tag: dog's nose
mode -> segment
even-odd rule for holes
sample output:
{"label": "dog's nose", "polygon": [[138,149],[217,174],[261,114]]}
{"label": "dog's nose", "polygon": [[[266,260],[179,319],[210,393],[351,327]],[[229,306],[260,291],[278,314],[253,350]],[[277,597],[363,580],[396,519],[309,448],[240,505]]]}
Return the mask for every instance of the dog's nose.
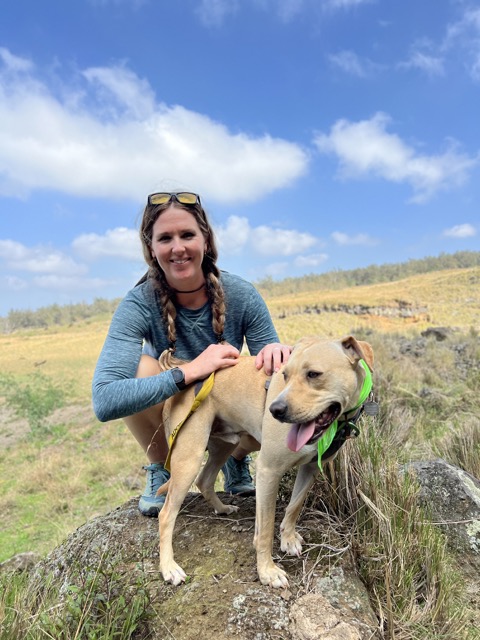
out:
{"label": "dog's nose", "polygon": [[276,400],[270,405],[269,409],[275,419],[280,420],[280,421],[285,418],[287,411],[287,405],[284,401],[280,400]]}

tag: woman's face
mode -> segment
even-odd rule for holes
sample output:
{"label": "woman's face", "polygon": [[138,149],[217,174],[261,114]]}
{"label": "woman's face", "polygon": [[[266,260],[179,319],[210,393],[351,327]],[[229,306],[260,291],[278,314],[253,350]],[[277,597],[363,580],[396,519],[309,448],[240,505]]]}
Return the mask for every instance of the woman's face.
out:
{"label": "woman's face", "polygon": [[152,228],[152,243],[151,247],[152,257],[157,260],[165,275],[167,282],[171,287],[180,291],[185,290],[190,290],[203,283],[204,275],[201,267],[205,251],[209,248],[194,216],[186,210],[172,205],[160,214]]}

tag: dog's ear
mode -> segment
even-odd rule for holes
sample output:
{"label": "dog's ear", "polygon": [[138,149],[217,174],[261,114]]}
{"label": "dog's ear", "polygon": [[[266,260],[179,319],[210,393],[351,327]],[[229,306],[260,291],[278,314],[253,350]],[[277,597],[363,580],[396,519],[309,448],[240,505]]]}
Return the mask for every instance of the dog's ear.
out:
{"label": "dog's ear", "polygon": [[362,341],[357,341],[360,346],[364,356],[363,358],[366,363],[371,371],[373,372],[374,368],[374,354],[372,346],[368,342]]}
{"label": "dog's ear", "polygon": [[352,336],[347,336],[341,340],[342,347],[352,363],[356,362],[361,359],[365,361],[371,371],[373,371],[374,361],[373,349],[369,343],[362,341],[358,341]]}

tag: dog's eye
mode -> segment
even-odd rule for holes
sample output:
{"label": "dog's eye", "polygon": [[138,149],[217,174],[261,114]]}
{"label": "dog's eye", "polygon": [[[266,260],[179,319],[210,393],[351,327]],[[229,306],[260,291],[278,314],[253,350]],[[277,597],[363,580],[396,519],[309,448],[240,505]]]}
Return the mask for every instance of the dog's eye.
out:
{"label": "dog's eye", "polygon": [[311,379],[315,379],[321,376],[322,374],[319,372],[313,371],[309,371],[307,374],[307,378]]}

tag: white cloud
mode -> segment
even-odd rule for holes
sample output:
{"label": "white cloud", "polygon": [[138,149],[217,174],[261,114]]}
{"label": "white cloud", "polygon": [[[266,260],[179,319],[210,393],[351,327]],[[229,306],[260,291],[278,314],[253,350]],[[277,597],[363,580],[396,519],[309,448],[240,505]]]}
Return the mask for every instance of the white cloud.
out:
{"label": "white cloud", "polygon": [[[76,79],[75,92],[62,85],[60,98],[32,74],[0,73],[0,119],[3,131],[0,143],[0,194],[16,196],[28,194],[32,189],[52,189],[79,196],[142,199],[145,193],[154,191],[161,180],[172,180],[219,202],[250,201],[291,184],[308,169],[308,155],[299,145],[266,135],[256,137],[243,133],[231,133],[225,125],[181,106],[170,106],[157,102],[148,83],[123,67],[87,69]],[[84,81],[83,93],[77,87]]]}
{"label": "white cloud", "polygon": [[448,66],[454,64],[462,73],[466,71],[474,81],[480,81],[480,9],[467,7],[459,19],[448,24],[444,36],[441,41],[436,43],[424,38],[413,44],[409,58],[405,61],[398,64],[397,68],[421,70],[431,77],[445,76]]}
{"label": "white cloud", "polygon": [[290,22],[294,17],[300,13],[303,8],[304,4],[304,0],[280,0],[277,5],[278,9],[279,16],[282,21],[286,23]]}
{"label": "white cloud", "polygon": [[363,64],[358,56],[354,51],[344,50],[335,54],[331,54],[329,57],[330,62],[341,69],[343,71],[349,74],[359,77],[366,77],[367,73]]}
{"label": "white cloud", "polygon": [[386,114],[378,113],[369,120],[354,122],[343,119],[334,124],[329,134],[318,133],[313,141],[321,153],[337,155],[340,165],[340,176],[344,178],[358,178],[374,176],[397,183],[407,183],[414,189],[413,201],[419,203],[431,198],[437,191],[459,186],[468,178],[469,172],[478,162],[478,158],[472,158],[458,151],[455,144],[450,141],[443,153],[430,156],[418,153],[415,148],[404,142],[398,135],[386,132],[390,119]]}
{"label": "white cloud", "polygon": [[32,282],[33,286],[48,290],[52,290],[70,292],[86,291],[90,293],[94,291],[101,291],[113,283],[110,281],[98,278],[82,278],[72,277],[65,275],[51,274],[53,275],[39,276],[33,278]]}
{"label": "white cloud", "polygon": [[[259,256],[290,256],[300,254],[320,242],[311,234],[289,229],[280,229],[264,225],[252,227],[246,217],[230,216],[224,225],[215,225],[214,229],[221,254],[225,256],[241,254],[245,252]],[[143,261],[143,256],[140,241],[136,230],[122,227],[110,230],[103,235],[93,233],[80,235],[72,243],[73,250],[82,260],[93,261],[106,257],[114,257],[134,261]]]}
{"label": "white cloud", "polygon": [[326,0],[326,5],[334,9],[347,9],[369,3],[370,3],[376,0]]}
{"label": "white cloud", "polygon": [[148,4],[149,0],[88,0],[88,2],[94,6],[106,7],[109,5],[119,6],[122,5],[131,5],[133,9],[137,10],[147,4]]}
{"label": "white cloud", "polygon": [[327,261],[329,257],[328,254],[322,253],[323,254],[302,255],[295,258],[294,262],[294,266],[301,269],[313,269],[319,266]]}
{"label": "white cloud", "polygon": [[480,32],[480,9],[467,8],[462,16],[459,20],[448,25],[446,34],[442,47],[446,49],[455,44],[460,40],[468,39],[471,37],[475,38]]}
{"label": "white cloud", "polygon": [[430,76],[443,76],[445,73],[443,57],[435,56],[424,52],[419,49],[414,49],[406,62],[403,62],[398,65],[401,68],[409,69],[414,68],[423,71]]}
{"label": "white cloud", "polygon": [[83,72],[83,76],[92,84],[96,83],[104,93],[105,102],[108,106],[112,98],[118,101],[119,105],[125,106],[128,112],[136,119],[147,118],[153,114],[155,110],[155,98],[153,90],[147,80],[138,78],[138,76],[130,70],[122,66],[109,67],[111,68],[103,67],[89,68]]}
{"label": "white cloud", "polygon": [[361,233],[354,236],[350,236],[342,232],[335,231],[331,235],[332,239],[338,244],[343,246],[354,245],[375,246],[379,241],[366,234]]}
{"label": "white cloud", "polygon": [[463,238],[474,237],[477,233],[477,231],[473,225],[467,223],[463,224],[457,225],[445,230],[442,234],[448,237]]}
{"label": "white cloud", "polygon": [[104,235],[100,235],[93,233],[83,234],[75,239],[72,243],[72,247],[76,253],[83,259],[88,260],[94,260],[105,257],[115,257],[135,261],[143,261],[143,255],[138,232],[136,230],[121,227],[110,230],[107,230]]}
{"label": "white cloud", "polygon": [[61,273],[66,276],[76,275],[77,276],[85,274],[88,270],[84,265],[77,263],[68,256],[59,251],[53,249],[49,247],[38,246],[29,248],[22,244],[11,240],[0,240],[0,256],[11,270],[33,273]]}
{"label": "white cloud", "polygon": [[215,226],[214,231],[223,255],[238,255],[243,249],[249,241],[251,230],[249,222],[246,217],[230,216],[225,225]]}
{"label": "white cloud", "polygon": [[[290,23],[305,10],[316,12],[323,9],[332,11],[339,10],[345,10],[376,1],[374,0],[321,0],[321,3],[317,0],[250,0],[250,5],[257,9],[272,15],[276,15],[280,21],[286,24]],[[233,16],[245,7],[247,0],[200,0],[196,12],[201,22],[207,27],[222,27],[228,17]]]}
{"label": "white cloud", "polygon": [[459,20],[448,25],[445,37],[441,46],[441,51],[448,52],[459,50],[461,63],[466,67],[473,80],[480,81],[480,9],[476,8],[467,8]]}
{"label": "white cloud", "polygon": [[268,265],[265,269],[265,275],[273,277],[279,277],[284,275],[287,271],[290,266],[288,262],[276,262]]}
{"label": "white cloud", "polygon": [[293,230],[278,229],[263,225],[252,229],[251,234],[251,241],[253,250],[257,253],[265,256],[274,255],[289,256],[298,254],[312,247],[318,241],[315,237],[308,233],[304,233]]}
{"label": "white cloud", "polygon": [[9,50],[3,47],[0,47],[0,58],[7,70],[14,72],[27,72],[33,69],[33,65],[30,60],[13,55]]}
{"label": "white cloud", "polygon": [[197,14],[204,25],[208,27],[218,27],[222,26],[227,16],[231,15],[237,12],[238,8],[238,0],[201,0],[200,4],[197,9]]}
{"label": "white cloud", "polygon": [[0,278],[0,288],[5,290],[14,291],[20,291],[25,290],[28,286],[27,282],[23,279],[15,276],[4,276]]}
{"label": "white cloud", "polygon": [[260,256],[292,256],[303,252],[318,243],[317,238],[310,234],[293,230],[281,229],[263,225],[256,227],[251,227],[247,218],[235,216],[231,216],[225,225],[216,227],[215,231],[223,255],[232,254],[239,254],[245,249]]}

